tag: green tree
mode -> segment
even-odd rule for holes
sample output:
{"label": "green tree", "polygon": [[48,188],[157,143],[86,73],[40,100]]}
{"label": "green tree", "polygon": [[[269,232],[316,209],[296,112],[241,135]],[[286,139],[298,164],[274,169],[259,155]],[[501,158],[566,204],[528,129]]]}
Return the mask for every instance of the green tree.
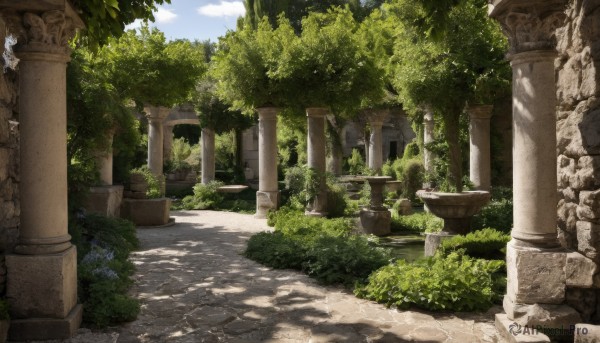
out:
{"label": "green tree", "polygon": [[195,89],[196,84],[205,71],[204,47],[200,45],[194,45],[186,40],[179,40],[167,42],[164,34],[155,28],[150,29],[145,25],[138,32],[131,30],[118,39],[109,39],[110,44],[100,50],[100,56],[113,76],[115,85],[122,97],[134,100],[138,106],[149,105],[171,107],[189,100]]}
{"label": "green tree", "polygon": [[431,13],[430,0],[409,1],[405,0],[393,0],[387,9],[396,17],[401,26],[395,45],[394,61],[397,62],[393,82],[405,109],[416,115],[423,105],[429,105],[442,118],[449,159],[447,183],[456,191],[462,191],[462,156],[459,135],[459,123],[466,104],[491,103],[496,97],[503,96],[509,88],[510,70],[504,59],[506,48],[506,42],[497,23],[487,18],[485,0],[462,0],[452,6],[448,5],[450,10],[444,14],[444,26],[439,27],[444,31],[436,35],[432,35],[428,21],[440,13]]}
{"label": "green tree", "polygon": [[157,5],[172,2],[169,0],[73,0],[72,2],[75,8],[79,11],[82,18],[85,23],[86,28],[79,37],[80,42],[94,49],[99,45],[105,45],[110,37],[118,37],[122,35],[126,25],[132,23],[135,19],[150,20],[154,20],[153,13]]}

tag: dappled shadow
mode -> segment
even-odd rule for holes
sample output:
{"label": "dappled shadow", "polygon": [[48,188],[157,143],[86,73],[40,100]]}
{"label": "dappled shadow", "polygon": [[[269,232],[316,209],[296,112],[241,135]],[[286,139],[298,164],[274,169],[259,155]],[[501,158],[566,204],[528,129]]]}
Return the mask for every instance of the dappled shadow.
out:
{"label": "dappled shadow", "polygon": [[[423,312],[402,312],[386,309],[381,305],[358,299],[340,288],[318,286],[315,281],[296,271],[270,269],[242,257],[248,237],[260,230],[246,228],[243,220],[237,225],[243,228],[232,227],[228,224],[203,223],[203,212],[198,212],[196,217],[178,215],[178,224],[168,229],[148,229],[138,230],[142,248],[131,257],[137,268],[134,292],[142,304],[142,310],[137,320],[120,328],[119,342],[306,342],[441,342],[450,337],[457,342],[476,342],[480,333],[473,329],[473,322],[460,320],[449,314],[434,315]],[[222,213],[223,217],[237,214]]]}

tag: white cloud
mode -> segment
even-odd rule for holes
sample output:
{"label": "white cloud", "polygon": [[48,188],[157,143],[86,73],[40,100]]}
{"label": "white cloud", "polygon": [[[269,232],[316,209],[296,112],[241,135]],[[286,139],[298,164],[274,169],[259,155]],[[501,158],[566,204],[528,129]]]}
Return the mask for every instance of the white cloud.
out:
{"label": "white cloud", "polygon": [[127,30],[136,29],[136,30],[140,28],[143,22],[141,19],[136,19],[134,22],[129,24],[125,26],[125,30]]}
{"label": "white cloud", "polygon": [[214,17],[232,17],[243,16],[245,13],[245,9],[244,4],[240,1],[231,1],[221,0],[219,4],[210,4],[202,6],[197,9],[198,13],[205,16]]}
{"label": "white cloud", "polygon": [[163,7],[157,6],[157,11],[153,13],[156,21],[158,23],[170,23],[174,21],[177,17],[177,13],[176,15],[172,10],[166,9]]}

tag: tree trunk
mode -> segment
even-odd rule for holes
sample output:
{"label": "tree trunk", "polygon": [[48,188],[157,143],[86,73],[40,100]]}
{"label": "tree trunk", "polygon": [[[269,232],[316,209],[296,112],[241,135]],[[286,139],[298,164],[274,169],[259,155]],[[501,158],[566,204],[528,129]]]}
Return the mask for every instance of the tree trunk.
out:
{"label": "tree trunk", "polygon": [[456,188],[456,192],[462,192],[463,187],[462,184],[462,157],[459,136],[459,119],[461,112],[458,110],[447,114],[445,118],[445,133],[449,148],[448,155],[449,160],[448,169],[448,182]]}

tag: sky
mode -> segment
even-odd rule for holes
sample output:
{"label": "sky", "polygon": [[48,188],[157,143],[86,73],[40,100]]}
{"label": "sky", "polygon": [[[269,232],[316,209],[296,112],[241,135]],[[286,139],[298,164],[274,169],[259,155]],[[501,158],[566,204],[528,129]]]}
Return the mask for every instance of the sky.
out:
{"label": "sky", "polygon": [[[171,0],[171,4],[166,4],[158,7],[157,12],[154,12],[155,22],[150,24],[165,33],[166,38],[170,40],[185,38],[193,41],[197,39],[202,41],[208,39],[214,42],[218,42],[218,37],[223,35],[229,30],[235,30],[237,18],[245,14],[245,9],[242,1],[238,0]],[[141,22],[137,21],[127,27],[128,29],[139,27]]]}

